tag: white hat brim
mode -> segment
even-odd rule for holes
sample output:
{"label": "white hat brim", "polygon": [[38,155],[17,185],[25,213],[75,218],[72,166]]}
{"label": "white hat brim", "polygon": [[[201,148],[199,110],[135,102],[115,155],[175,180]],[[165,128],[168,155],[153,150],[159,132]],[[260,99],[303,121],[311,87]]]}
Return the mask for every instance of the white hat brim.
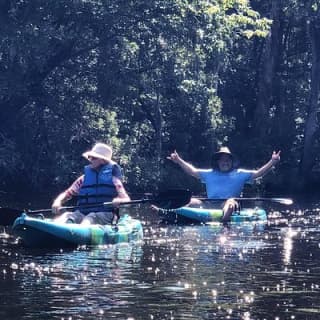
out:
{"label": "white hat brim", "polygon": [[82,156],[88,160],[89,160],[89,157],[93,157],[105,160],[106,161],[111,161],[111,158],[102,156],[101,154],[96,153],[92,151],[88,151],[82,154]]}

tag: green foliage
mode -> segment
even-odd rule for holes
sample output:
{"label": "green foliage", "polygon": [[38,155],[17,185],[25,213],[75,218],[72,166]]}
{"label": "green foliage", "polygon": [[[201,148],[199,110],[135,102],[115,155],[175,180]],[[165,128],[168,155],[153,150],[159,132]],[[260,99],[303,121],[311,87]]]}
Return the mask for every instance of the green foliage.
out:
{"label": "green foliage", "polygon": [[[256,85],[261,69],[261,57],[271,24],[271,1],[258,1],[234,0],[214,0],[96,1],[69,1],[18,0],[0,3],[0,116],[2,125],[0,129],[0,150],[10,150],[10,157],[0,153],[0,164],[3,187],[16,189],[17,185],[35,191],[55,192],[65,187],[80,173],[85,162],[80,155],[96,141],[103,141],[113,146],[116,159],[123,167],[129,191],[155,190],[160,186],[186,183],[201,190],[198,183],[185,177],[175,168],[169,167],[164,159],[175,148],[196,165],[208,167],[211,153],[219,144],[230,144],[238,153],[250,151],[249,165],[260,163],[277,144],[284,149],[295,169],[300,159],[296,151],[302,148],[302,139],[307,110],[309,84],[310,79],[305,71],[305,61],[310,62],[310,49],[304,42],[306,20],[301,8],[310,15],[307,6],[293,0],[284,1],[282,9],[281,55],[276,70],[278,76],[273,89],[273,103],[268,112],[272,125],[268,137],[251,137],[252,113],[260,94]],[[313,14],[318,12],[317,2],[310,1]],[[261,138],[265,144],[261,147]],[[286,126],[282,125],[285,118]]]}

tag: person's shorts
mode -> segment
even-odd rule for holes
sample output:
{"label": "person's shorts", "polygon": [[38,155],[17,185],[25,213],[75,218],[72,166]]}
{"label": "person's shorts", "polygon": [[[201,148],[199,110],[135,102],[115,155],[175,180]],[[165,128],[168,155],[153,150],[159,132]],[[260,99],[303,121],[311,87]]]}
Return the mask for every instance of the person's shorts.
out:
{"label": "person's shorts", "polygon": [[63,213],[63,218],[66,223],[71,223],[80,224],[84,218],[86,216],[83,214],[78,210],[75,211],[71,212],[67,212]]}
{"label": "person's shorts", "polygon": [[111,213],[110,211],[108,212],[92,212],[86,215],[83,219],[83,221],[87,221],[91,223],[89,224],[100,224],[102,225],[111,224],[113,220],[114,215],[112,211]]}
{"label": "person's shorts", "polygon": [[72,223],[79,224],[84,221],[88,221],[91,224],[99,224],[103,225],[110,224],[112,223],[114,214],[111,211],[107,212],[92,212],[86,215],[85,215],[78,210],[71,212],[66,212],[62,215],[64,215],[64,220],[68,223]]}

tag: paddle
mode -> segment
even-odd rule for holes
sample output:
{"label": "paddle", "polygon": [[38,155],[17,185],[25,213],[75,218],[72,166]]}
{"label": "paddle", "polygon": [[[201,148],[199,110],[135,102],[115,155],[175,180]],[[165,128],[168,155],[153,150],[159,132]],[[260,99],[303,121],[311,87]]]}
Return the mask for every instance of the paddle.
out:
{"label": "paddle", "polygon": [[[277,202],[277,203],[285,205],[289,205],[293,204],[293,200],[289,198],[274,198],[248,197],[247,198],[243,197],[238,197],[240,198],[231,198],[237,201],[264,201]],[[226,199],[218,199],[202,198],[199,197],[195,198],[204,201],[213,201],[228,200]]]}
{"label": "paddle", "polygon": [[[183,206],[190,202],[191,194],[190,190],[176,189],[173,189],[160,192],[157,195],[136,200],[133,200],[121,203],[121,205],[132,205],[139,204],[150,203],[163,208],[170,209],[175,209]],[[4,208],[0,208],[0,225],[6,226],[13,224],[16,218],[20,216],[23,211],[29,214],[51,213],[52,209],[27,210],[23,210],[11,208]],[[105,203],[83,205],[79,206],[69,206],[61,207],[61,211],[70,211],[79,209],[84,208],[96,207],[101,205],[107,207],[112,206],[112,202],[103,202]]]}

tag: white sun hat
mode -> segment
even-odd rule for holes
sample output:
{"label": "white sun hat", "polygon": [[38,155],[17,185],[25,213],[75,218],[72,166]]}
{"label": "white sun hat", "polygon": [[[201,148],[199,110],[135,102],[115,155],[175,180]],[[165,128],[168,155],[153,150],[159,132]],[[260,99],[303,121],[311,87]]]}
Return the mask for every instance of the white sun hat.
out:
{"label": "white sun hat", "polygon": [[92,148],[92,149],[88,151],[83,153],[82,156],[86,158],[88,161],[90,157],[92,157],[102,159],[107,161],[111,161],[112,155],[112,148],[109,146],[103,143],[96,143]]}

